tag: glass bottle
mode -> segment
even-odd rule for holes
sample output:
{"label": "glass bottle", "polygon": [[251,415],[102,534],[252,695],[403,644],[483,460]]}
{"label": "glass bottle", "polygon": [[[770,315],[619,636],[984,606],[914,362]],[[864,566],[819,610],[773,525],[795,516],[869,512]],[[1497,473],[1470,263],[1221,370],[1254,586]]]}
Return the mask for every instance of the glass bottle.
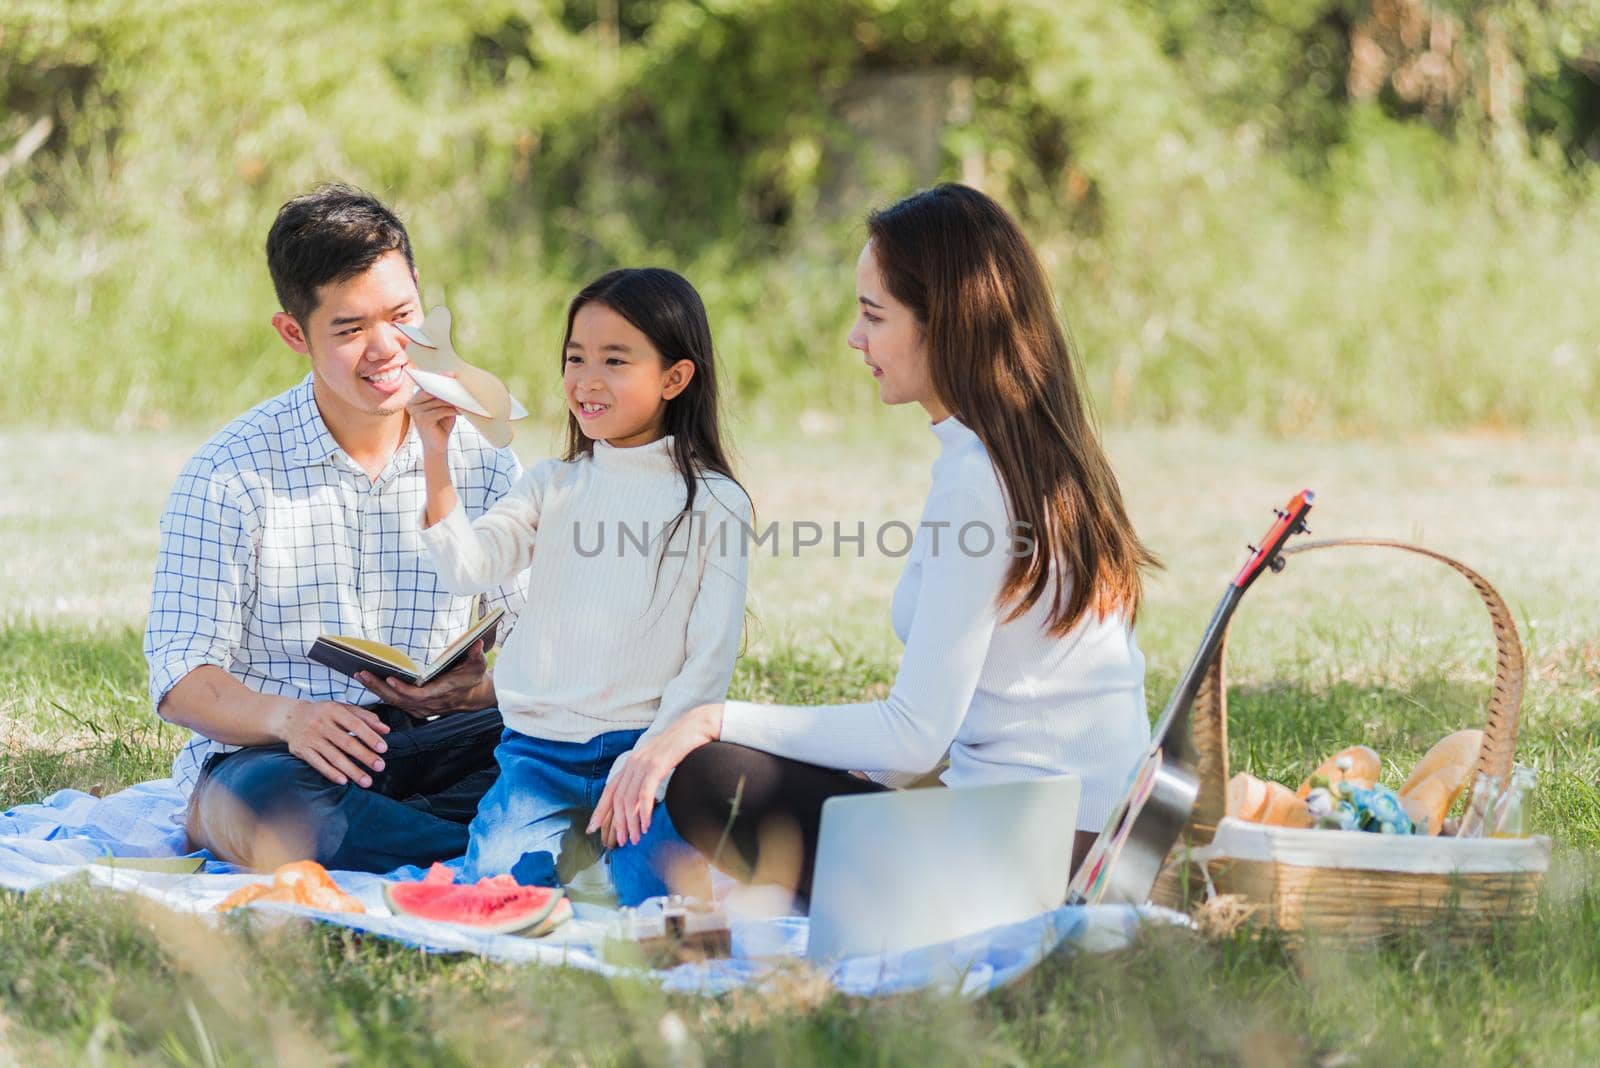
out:
{"label": "glass bottle", "polygon": [[1515,838],[1526,837],[1528,833],[1528,812],[1531,801],[1531,794],[1536,782],[1536,774],[1533,769],[1518,765],[1513,771],[1509,785],[1494,808],[1491,833],[1495,838]]}
{"label": "glass bottle", "polygon": [[1467,838],[1482,838],[1487,832],[1495,802],[1500,792],[1500,777],[1479,771],[1476,777],[1466,812],[1462,819],[1458,837]]}

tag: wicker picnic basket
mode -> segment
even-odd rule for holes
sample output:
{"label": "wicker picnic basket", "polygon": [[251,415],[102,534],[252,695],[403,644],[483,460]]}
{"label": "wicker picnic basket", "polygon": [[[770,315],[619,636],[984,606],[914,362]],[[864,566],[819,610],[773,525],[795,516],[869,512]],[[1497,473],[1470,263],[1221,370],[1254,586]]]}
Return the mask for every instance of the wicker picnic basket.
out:
{"label": "wicker picnic basket", "polygon": [[[1510,839],[1380,835],[1368,832],[1265,826],[1224,816],[1225,788],[1229,777],[1225,667],[1227,634],[1203,681],[1191,718],[1200,792],[1189,827],[1163,871],[1152,896],[1156,902],[1179,908],[1213,894],[1239,895],[1254,909],[1257,920],[1287,932],[1360,937],[1382,936],[1447,920],[1451,934],[1469,938],[1499,920],[1531,913],[1552,851],[1548,837]],[[1524,679],[1523,652],[1512,614],[1496,590],[1472,569],[1440,553],[1396,541],[1352,538],[1310,542],[1283,551],[1285,556],[1339,546],[1371,546],[1397,549],[1438,560],[1469,580],[1490,613],[1496,647],[1496,674],[1476,769],[1507,782],[1513,763]]]}

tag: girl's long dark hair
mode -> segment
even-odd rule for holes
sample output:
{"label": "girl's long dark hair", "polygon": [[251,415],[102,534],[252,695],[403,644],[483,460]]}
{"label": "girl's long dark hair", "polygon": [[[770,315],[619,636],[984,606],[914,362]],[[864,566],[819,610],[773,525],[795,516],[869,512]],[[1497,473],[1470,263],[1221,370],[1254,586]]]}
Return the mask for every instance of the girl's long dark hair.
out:
{"label": "girl's long dark hair", "polygon": [[[694,364],[694,372],[686,389],[666,403],[664,432],[672,437],[673,462],[685,481],[686,503],[663,540],[663,548],[686,517],[691,516],[697,492],[697,476],[710,472],[721,475],[745,491],[733,472],[721,435],[713,340],[704,304],[694,287],[678,273],[662,268],[629,268],[610,271],[584,287],[570,302],[561,350],[562,368],[577,313],[588,304],[599,304],[616,313],[646,336],[668,366],[686,358]],[[569,410],[563,459],[569,462],[593,453],[593,441],[582,433],[576,418]]]}
{"label": "girl's long dark hair", "polygon": [[1134,531],[1090,412],[1074,347],[1057,311],[1043,267],[1020,229],[1001,206],[981,192],[959,184],[945,184],[915,194],[869,216],[867,223],[872,253],[891,295],[912,310],[923,332],[933,387],[940,401],[981,439],[999,476],[1015,521],[1026,524],[1036,551],[1012,560],[1001,591],[1014,619],[1048,596],[1050,632],[1064,634],[1090,611],[1101,617],[1120,611],[1132,622],[1142,597],[1142,569],[1160,564]]}

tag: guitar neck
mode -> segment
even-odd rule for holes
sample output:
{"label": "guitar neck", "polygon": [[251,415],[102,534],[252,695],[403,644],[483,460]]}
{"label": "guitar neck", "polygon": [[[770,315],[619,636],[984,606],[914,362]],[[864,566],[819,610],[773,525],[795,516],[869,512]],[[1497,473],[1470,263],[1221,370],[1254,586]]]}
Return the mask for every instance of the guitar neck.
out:
{"label": "guitar neck", "polygon": [[1158,753],[1186,764],[1194,763],[1188,717],[1210,664],[1219,652],[1232,616],[1244,593],[1265,570],[1280,570],[1284,564],[1278,553],[1290,537],[1307,530],[1304,520],[1312,505],[1315,495],[1307,488],[1294,497],[1284,509],[1276,510],[1278,518],[1262,540],[1260,549],[1252,545],[1252,557],[1228,586],[1217,605],[1198,649],[1170,699],[1153,733],[1152,755]]}
{"label": "guitar neck", "polygon": [[1194,761],[1190,742],[1189,715],[1207,669],[1220,648],[1230,620],[1243,595],[1243,590],[1236,585],[1230,584],[1216,607],[1197,651],[1165,707],[1153,733],[1153,749],[1160,749],[1166,756],[1188,764]]}

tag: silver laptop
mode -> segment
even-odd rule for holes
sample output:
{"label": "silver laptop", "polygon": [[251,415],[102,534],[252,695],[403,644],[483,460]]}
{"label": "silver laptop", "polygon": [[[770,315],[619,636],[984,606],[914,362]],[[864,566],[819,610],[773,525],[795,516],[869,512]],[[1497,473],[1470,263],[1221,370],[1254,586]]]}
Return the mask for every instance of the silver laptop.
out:
{"label": "silver laptop", "polygon": [[910,790],[834,797],[823,805],[810,906],[808,958],[818,962],[913,949],[1027,919],[1063,904],[1069,876],[1080,791],[1080,778],[1068,774],[991,786]]}

